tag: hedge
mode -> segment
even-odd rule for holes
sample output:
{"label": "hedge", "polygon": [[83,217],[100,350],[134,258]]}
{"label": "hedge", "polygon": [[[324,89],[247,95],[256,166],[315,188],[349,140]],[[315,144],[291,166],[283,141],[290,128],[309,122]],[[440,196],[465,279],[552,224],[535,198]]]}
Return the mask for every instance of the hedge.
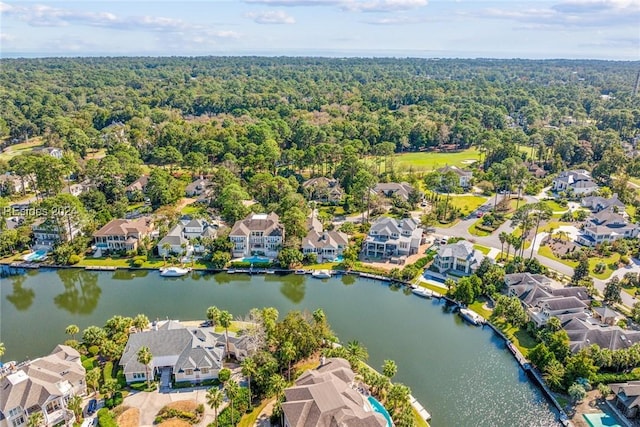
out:
{"label": "hedge", "polygon": [[593,384],[603,383],[605,384],[621,382],[625,382],[637,380],[640,380],[640,372],[634,372],[636,371],[628,373],[599,373],[594,376],[591,382]]}
{"label": "hedge", "polygon": [[97,412],[98,424],[101,427],[118,427],[116,422],[113,416],[109,410],[105,408],[102,408]]}

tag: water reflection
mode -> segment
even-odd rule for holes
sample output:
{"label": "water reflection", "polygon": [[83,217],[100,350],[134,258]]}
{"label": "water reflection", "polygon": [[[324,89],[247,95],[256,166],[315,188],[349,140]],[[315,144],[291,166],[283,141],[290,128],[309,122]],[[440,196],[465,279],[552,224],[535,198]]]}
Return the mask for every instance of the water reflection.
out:
{"label": "water reflection", "polygon": [[29,309],[32,304],[35,297],[35,292],[33,289],[24,287],[24,282],[27,276],[25,275],[12,276],[12,294],[7,295],[6,299],[14,305],[17,310],[22,311]]}
{"label": "water reflection", "polygon": [[112,274],[112,279],[117,280],[132,280],[138,278],[144,278],[149,274],[149,270],[132,270],[118,269]]}
{"label": "water reflection", "polygon": [[73,314],[78,314],[87,315],[92,313],[97,306],[102,291],[98,284],[98,272],[89,272],[78,269],[60,269],[57,273],[65,288],[64,292],[55,296],[54,301],[57,307],[61,308]]}
{"label": "water reflection", "polygon": [[356,284],[357,276],[349,274],[343,274],[341,278],[341,282],[346,286],[349,286],[354,284],[355,282]]}
{"label": "water reflection", "polygon": [[295,304],[299,304],[304,298],[306,289],[305,288],[305,284],[306,280],[304,276],[300,275],[290,275],[285,277],[279,278],[278,281],[282,281],[282,284],[280,288],[280,292],[290,301]]}

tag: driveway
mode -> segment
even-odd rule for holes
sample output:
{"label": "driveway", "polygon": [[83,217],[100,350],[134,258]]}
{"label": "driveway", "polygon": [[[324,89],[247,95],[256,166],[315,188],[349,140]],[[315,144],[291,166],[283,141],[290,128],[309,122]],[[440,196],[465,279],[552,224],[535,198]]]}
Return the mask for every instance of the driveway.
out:
{"label": "driveway", "polygon": [[[163,407],[172,402],[188,400],[192,400],[204,405],[205,409],[204,416],[198,426],[206,426],[215,421],[214,412],[206,403],[206,398],[207,388],[199,388],[197,389],[189,389],[185,391],[174,390],[170,393],[150,392],[138,392],[128,395],[124,400],[123,404],[130,407],[134,407],[140,409],[140,422],[142,427],[152,427],[156,416]],[[227,406],[226,401],[218,410],[218,414]]]}

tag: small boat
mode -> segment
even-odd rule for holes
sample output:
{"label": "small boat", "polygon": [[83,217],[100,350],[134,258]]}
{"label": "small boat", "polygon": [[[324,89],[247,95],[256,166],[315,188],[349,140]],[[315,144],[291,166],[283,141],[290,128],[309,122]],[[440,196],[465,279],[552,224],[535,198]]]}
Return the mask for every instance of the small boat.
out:
{"label": "small boat", "polygon": [[183,276],[189,273],[191,270],[190,268],[170,267],[168,268],[164,268],[160,270],[160,275],[164,277],[178,277]]}
{"label": "small boat", "polygon": [[411,292],[416,295],[420,297],[427,298],[432,298],[433,296],[433,291],[430,290],[426,288],[420,286],[416,286],[418,287],[412,288]]}
{"label": "small boat", "polygon": [[227,272],[228,274],[232,274],[236,273],[236,270],[234,269],[228,269]]}
{"label": "small boat", "polygon": [[298,275],[302,275],[306,274],[306,270],[302,269],[299,269],[295,270],[294,274]]}
{"label": "small boat", "polygon": [[275,270],[271,269],[267,269],[266,272],[266,274],[275,274]]}
{"label": "small boat", "polygon": [[324,279],[332,277],[331,276],[331,272],[328,270],[317,270],[312,273],[312,277],[320,279]]}
{"label": "small boat", "polygon": [[459,312],[462,317],[470,323],[477,326],[485,323],[485,319],[484,318],[473,311],[466,308],[460,308]]}

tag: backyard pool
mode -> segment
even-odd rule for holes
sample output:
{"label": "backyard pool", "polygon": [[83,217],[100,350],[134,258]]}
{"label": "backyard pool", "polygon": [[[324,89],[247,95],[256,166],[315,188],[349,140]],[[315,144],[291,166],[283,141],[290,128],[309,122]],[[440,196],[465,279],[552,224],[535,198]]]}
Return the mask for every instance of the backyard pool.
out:
{"label": "backyard pool", "polygon": [[256,263],[267,263],[271,261],[269,258],[256,256],[251,256],[253,257],[246,257],[242,259],[243,262]]}
{"label": "backyard pool", "polygon": [[332,261],[335,262],[340,263],[344,261],[344,257],[341,255],[337,257]]}
{"label": "backyard pool", "polygon": [[583,416],[587,422],[591,427],[621,427],[621,426],[614,417],[608,414],[604,413],[595,413],[591,414],[583,414]]}
{"label": "backyard pool", "polygon": [[46,258],[47,252],[47,251],[42,249],[28,254],[23,257],[23,260],[30,262],[35,261],[40,261]]}
{"label": "backyard pool", "polygon": [[376,413],[377,412],[383,415],[387,421],[387,427],[391,427],[393,424],[390,416],[388,412],[380,402],[372,396],[368,396],[368,400]]}

